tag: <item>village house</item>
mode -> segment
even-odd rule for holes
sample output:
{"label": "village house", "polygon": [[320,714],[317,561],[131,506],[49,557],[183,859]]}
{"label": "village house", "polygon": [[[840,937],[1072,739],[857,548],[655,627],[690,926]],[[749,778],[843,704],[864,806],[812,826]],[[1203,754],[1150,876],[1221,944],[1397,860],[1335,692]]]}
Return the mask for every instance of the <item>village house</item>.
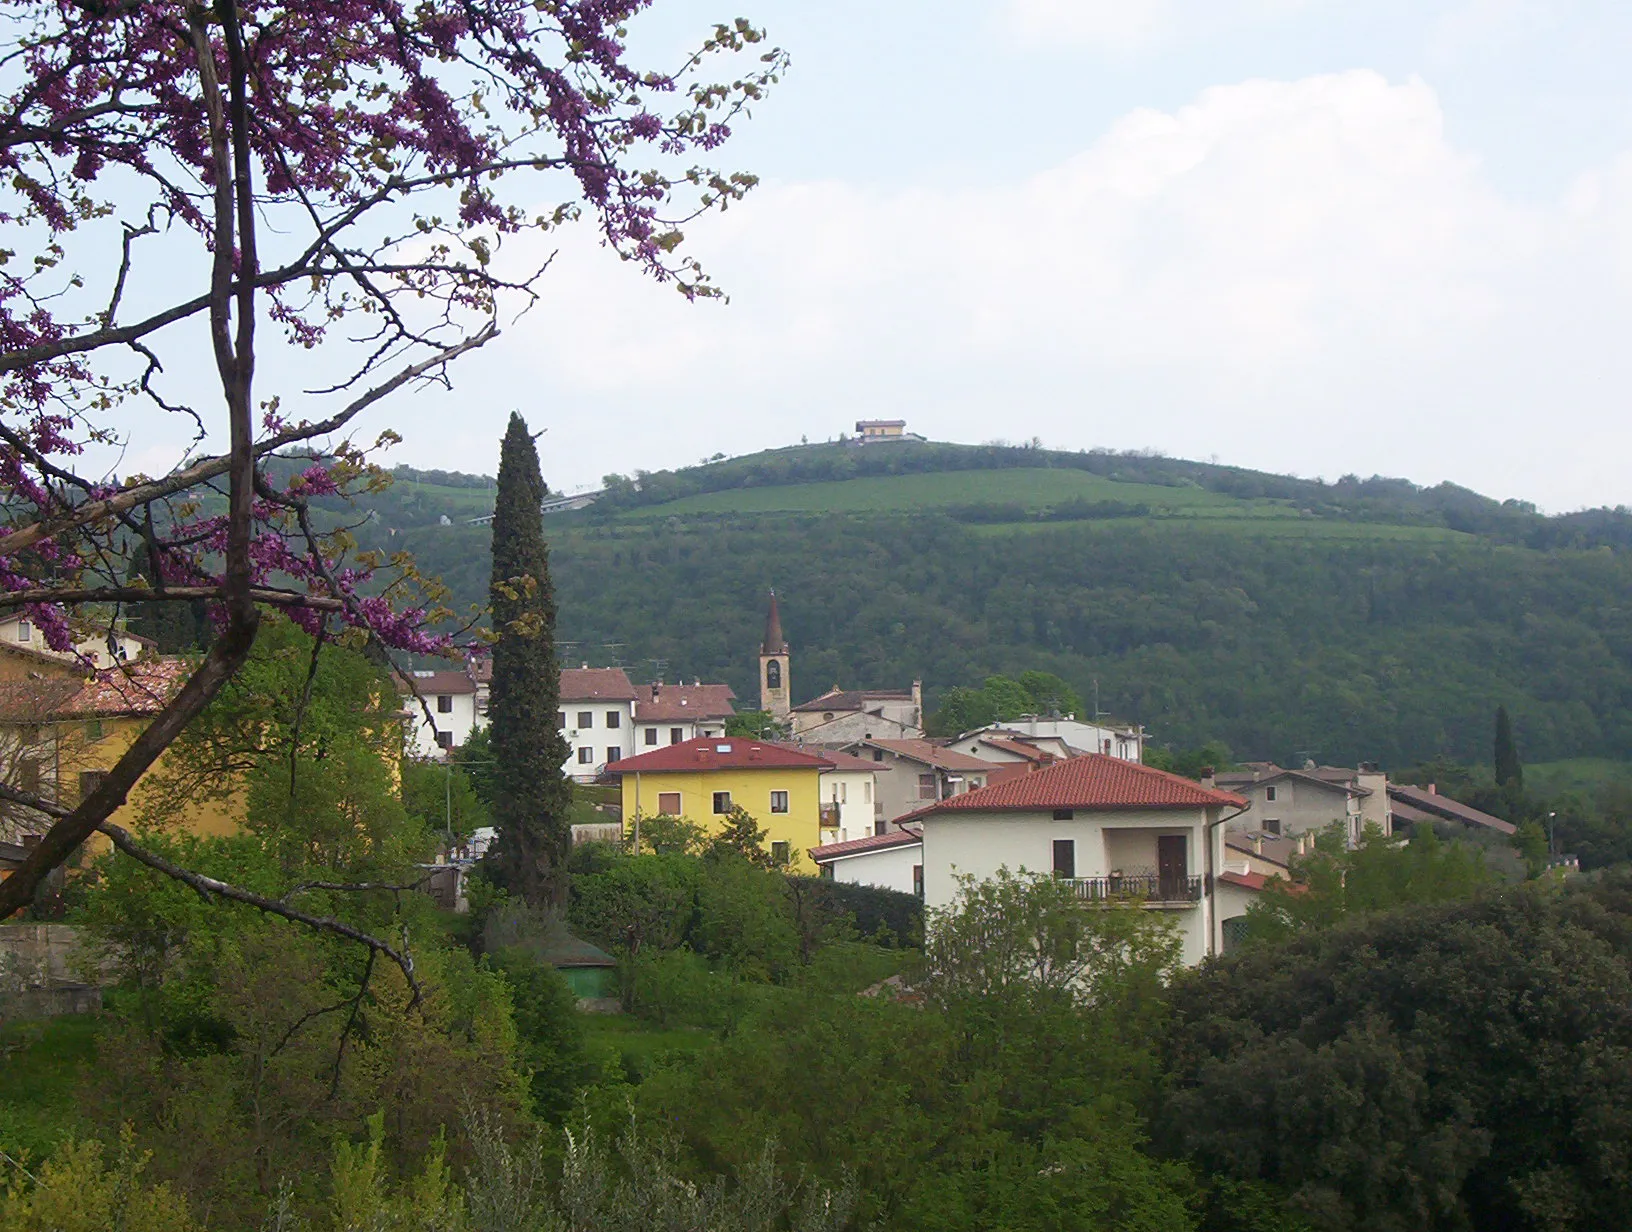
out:
{"label": "village house", "polygon": [[[1059,716],[1023,715],[1015,719],[999,722],[961,735],[951,746],[978,756],[990,756],[976,748],[986,737],[1022,741],[1043,749],[1051,749],[1061,756],[1071,756],[1090,751],[1142,763],[1145,733],[1142,727],[1083,722],[1071,715]],[[998,755],[992,760],[1006,760]]]}
{"label": "village house", "polygon": [[1085,751],[1072,748],[1058,737],[1033,737],[995,726],[949,742],[946,747],[979,759],[1001,765],[1024,764],[1035,767],[1076,756]]}
{"label": "village house", "polygon": [[580,782],[591,782],[604,770],[633,751],[635,739],[635,703],[639,695],[622,668],[590,668],[587,663],[578,669],[561,669],[558,725],[570,749],[562,772]]}
{"label": "village house", "polygon": [[824,844],[849,840],[871,835],[875,833],[875,800],[877,788],[877,762],[837,751],[814,748],[800,748],[831,763],[829,768],[823,770],[820,779],[821,807],[821,840]]}
{"label": "village house", "polygon": [[885,832],[899,818],[922,808],[926,803],[941,800],[987,785],[996,765],[920,738],[916,739],[864,739],[843,746],[841,751],[874,763],[876,775],[874,819],[875,834]]}
{"label": "village house", "polygon": [[1228,870],[1222,833],[1229,820],[1248,806],[1244,798],[1158,770],[1100,754],[1088,754],[936,802],[899,820],[901,825],[921,829],[925,903],[930,909],[949,907],[959,898],[961,876],[988,880],[1001,869],[1049,874],[1071,883],[1086,907],[1126,900],[1172,915],[1182,937],[1183,962],[1193,965],[1223,950],[1222,921],[1242,915],[1264,879]]}
{"label": "village house", "polygon": [[1426,822],[1440,828],[1457,827],[1474,834],[1484,833],[1511,837],[1518,829],[1513,823],[1464,804],[1438,792],[1434,783],[1423,787],[1389,784],[1387,788],[1394,824],[1403,828]]}
{"label": "village house", "polygon": [[791,724],[794,740],[840,746],[853,741],[875,738],[914,739],[923,737],[922,683],[915,680],[909,690],[847,690],[835,688],[820,696],[792,708]]}
{"label": "village house", "polygon": [[1369,764],[1355,770],[1338,767],[1319,767],[1310,762],[1302,770],[1287,770],[1270,762],[1252,762],[1237,770],[1219,772],[1214,780],[1216,787],[1241,795],[1251,802],[1251,813],[1233,825],[1238,830],[1254,830],[1270,836],[1294,836],[1323,830],[1335,823],[1341,823],[1351,844],[1358,842],[1365,825],[1375,825],[1385,836],[1393,832],[1386,774]]}
{"label": "village house", "polygon": [[[0,680],[0,773],[8,786],[60,806],[72,807],[97,788],[128,747],[182,687],[191,672],[191,664],[179,658],[153,657],[88,674],[69,663],[38,657],[38,671],[18,672],[15,656],[6,656],[10,670]],[[234,792],[200,800],[174,822],[186,832],[201,836],[226,835],[237,830],[244,802]],[[9,802],[0,808],[0,839],[19,844],[49,827],[48,817]],[[136,825],[147,799],[150,779],[144,777],[132,791],[129,800],[110,816],[111,823],[129,828]],[[105,848],[108,841],[98,836],[89,843],[94,850]],[[154,771],[163,768],[166,754],[161,754]]]}
{"label": "village house", "polygon": [[880,834],[826,844],[808,852],[820,876],[843,883],[872,886],[923,896],[923,876],[922,838],[919,830],[909,827]]}
{"label": "village house", "polygon": [[76,665],[81,668],[102,669],[121,663],[135,662],[154,653],[155,645],[151,640],[129,632],[120,622],[98,627],[94,621],[82,620],[73,625],[74,639],[72,649],[63,651],[54,650],[47,644],[44,634],[26,614],[14,612],[0,619],[0,645],[23,649],[45,657]]}
{"label": "village house", "polygon": [[643,752],[667,744],[675,744],[696,738],[724,736],[727,721],[734,715],[735,692],[726,684],[667,684],[660,682],[635,686],[634,727],[638,734],[630,752]]}
{"label": "village house", "polygon": [[477,708],[477,683],[468,670],[413,671],[398,687],[404,694],[405,725],[407,729],[406,752],[417,758],[445,758],[451,751],[468,743],[471,734],[485,722]]}
{"label": "village house", "polygon": [[609,763],[604,776],[619,780],[624,826],[633,834],[641,819],[660,815],[687,819],[702,826],[709,835],[721,833],[734,806],[743,808],[766,833],[765,846],[778,864],[790,864],[821,841],[820,774],[834,765],[828,758],[768,741],[734,738],[699,738]]}

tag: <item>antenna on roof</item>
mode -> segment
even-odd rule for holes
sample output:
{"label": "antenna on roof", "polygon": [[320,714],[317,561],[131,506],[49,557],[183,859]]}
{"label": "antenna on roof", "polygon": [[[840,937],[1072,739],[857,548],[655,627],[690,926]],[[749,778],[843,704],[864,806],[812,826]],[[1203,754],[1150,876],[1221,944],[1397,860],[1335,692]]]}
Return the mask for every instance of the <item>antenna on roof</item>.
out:
{"label": "antenna on roof", "polygon": [[664,658],[651,658],[646,661],[652,664],[653,672],[653,680],[661,683],[666,675],[669,664],[668,660]]}
{"label": "antenna on roof", "polygon": [[620,668],[624,666],[620,652],[625,648],[626,644],[621,642],[605,642],[601,644],[606,654],[609,667]]}

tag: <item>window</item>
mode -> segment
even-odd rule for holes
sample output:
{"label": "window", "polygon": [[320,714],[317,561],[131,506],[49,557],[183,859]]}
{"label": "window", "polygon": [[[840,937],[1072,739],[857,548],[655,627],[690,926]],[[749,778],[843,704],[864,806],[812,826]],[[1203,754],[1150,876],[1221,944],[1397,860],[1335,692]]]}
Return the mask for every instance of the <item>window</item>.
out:
{"label": "window", "polygon": [[936,776],[932,773],[918,775],[918,793],[919,799],[932,801],[936,799]]}
{"label": "window", "polygon": [[873,761],[880,763],[884,761],[884,754],[882,750],[874,749],[872,752]]}
{"label": "window", "polygon": [[888,832],[888,824],[884,819],[880,818],[875,820],[874,827],[874,835],[882,835]]}
{"label": "window", "polygon": [[790,858],[790,843],[786,841],[774,841],[772,845],[772,855],[773,863],[780,866],[788,865]]}
{"label": "window", "polygon": [[453,710],[453,699],[451,695],[438,695],[436,699],[436,708],[438,713],[445,714],[450,714]]}
{"label": "window", "polygon": [[20,791],[38,795],[40,788],[41,770],[39,761],[30,758],[23,758],[18,763],[18,787]]}
{"label": "window", "polygon": [[454,744],[454,734],[450,731],[438,730],[435,737],[437,745],[441,748],[445,750],[453,748]]}
{"label": "window", "polygon": [[606,729],[613,730],[619,729],[621,717],[619,711],[606,711]]}
{"label": "window", "polygon": [[78,780],[79,794],[82,802],[99,788],[106,777],[106,772],[98,770],[83,771],[78,774]]}
{"label": "window", "polygon": [[773,790],[770,794],[770,811],[774,814],[785,814],[789,812],[789,793],[784,790]]}
{"label": "window", "polygon": [[847,803],[847,785],[841,782],[835,786],[835,803]]}
{"label": "window", "polygon": [[1280,819],[1265,818],[1262,823],[1263,829],[1266,833],[1278,836],[1282,834],[1282,824]]}
{"label": "window", "polygon": [[924,874],[923,865],[918,864],[913,866],[913,893],[922,900],[924,894]]}
{"label": "window", "polygon": [[863,784],[864,790],[864,803],[871,803],[873,794],[873,785],[870,779]]}
{"label": "window", "polygon": [[1072,820],[1074,817],[1074,811],[1070,809],[1055,809],[1053,812],[1053,820],[1059,821],[1064,820]]}
{"label": "window", "polygon": [[766,664],[766,688],[772,690],[776,690],[782,688],[782,671],[781,664],[778,660],[772,659]]}
{"label": "window", "polygon": [[101,740],[105,734],[103,724],[100,719],[92,719],[85,722],[83,728],[84,739],[88,742],[93,742]]}
{"label": "window", "polygon": [[565,730],[567,726],[567,716],[565,711],[558,711],[557,719],[558,719],[557,725],[559,729]]}
{"label": "window", "polygon": [[18,622],[17,631],[18,641],[24,643],[32,641],[32,626],[30,621],[23,620]]}
{"label": "window", "polygon": [[621,760],[621,746],[609,746],[606,751],[606,762],[610,764]]}
{"label": "window", "polygon": [[716,815],[723,815],[729,813],[732,807],[730,791],[719,791],[712,793],[712,812]]}
{"label": "window", "polygon": [[1274,786],[1267,786],[1265,790],[1265,795],[1266,801],[1275,802],[1277,798],[1277,788]]}
{"label": "window", "polygon": [[818,878],[830,880],[834,879],[834,871],[831,863],[819,865]]}
{"label": "window", "polygon": [[593,712],[586,711],[577,713],[577,726],[579,730],[590,730],[593,726]]}
{"label": "window", "polygon": [[1053,859],[1053,872],[1056,877],[1069,879],[1076,877],[1075,854],[1075,844],[1073,839],[1056,839],[1052,843]]}
{"label": "window", "polygon": [[650,727],[644,730],[643,739],[646,746],[656,746],[658,741],[658,728]]}
{"label": "window", "polygon": [[577,755],[577,760],[580,765],[589,765],[593,763],[593,751],[592,747],[586,746],[578,748]]}
{"label": "window", "polygon": [[661,792],[658,796],[658,810],[659,814],[672,817],[677,817],[681,815],[681,792]]}
{"label": "window", "polygon": [[671,745],[681,743],[684,739],[682,727],[671,727],[669,730],[669,742]]}

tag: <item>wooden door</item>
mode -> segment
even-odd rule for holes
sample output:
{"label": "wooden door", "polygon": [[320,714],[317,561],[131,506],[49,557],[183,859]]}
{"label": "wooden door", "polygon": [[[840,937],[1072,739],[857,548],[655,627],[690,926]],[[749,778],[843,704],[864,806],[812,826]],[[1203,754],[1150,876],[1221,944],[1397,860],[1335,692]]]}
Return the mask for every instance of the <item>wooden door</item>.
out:
{"label": "wooden door", "polygon": [[1165,900],[1181,899],[1186,897],[1187,881],[1187,837],[1182,835],[1158,835],[1158,883],[1159,897]]}

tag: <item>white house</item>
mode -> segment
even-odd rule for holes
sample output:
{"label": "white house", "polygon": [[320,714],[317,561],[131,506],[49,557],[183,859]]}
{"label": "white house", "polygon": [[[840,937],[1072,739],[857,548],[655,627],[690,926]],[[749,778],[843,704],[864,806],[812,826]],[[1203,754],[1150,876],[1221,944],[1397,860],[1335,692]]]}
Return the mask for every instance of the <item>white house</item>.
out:
{"label": "white house", "polygon": [[985,736],[1018,737],[1048,747],[1044,742],[1051,740],[1063,741],[1074,752],[1096,753],[1141,763],[1145,734],[1142,727],[1113,725],[1081,721],[1070,715],[1059,717],[1025,715],[962,734],[951,746],[977,756],[984,756],[969,746]]}
{"label": "white house", "polygon": [[418,692],[418,699],[410,692],[404,697],[407,737],[407,752],[411,757],[441,759],[450,751],[467,743],[473,731],[483,723],[476,712],[477,686],[466,670],[427,671],[411,672],[412,687]]}
{"label": "white house", "polygon": [[1028,736],[1000,726],[993,726],[960,737],[946,746],[966,755],[1001,764],[1019,764],[1041,765],[1079,755],[1087,750],[1076,749],[1061,738],[1049,736]]}
{"label": "white house", "polygon": [[1071,882],[1086,906],[1128,898],[1141,900],[1145,909],[1171,913],[1183,937],[1183,961],[1193,965],[1222,950],[1222,912],[1240,915],[1246,908],[1219,895],[1219,875],[1225,871],[1224,826],[1247,805],[1243,798],[1164,772],[1104,754],[1090,754],[1010,777],[991,786],[939,801],[900,821],[922,830],[925,904],[933,909],[951,906],[959,894],[959,875],[988,878],[1002,868],[1052,874]]}
{"label": "white house", "polygon": [[694,682],[690,685],[657,683],[635,686],[634,719],[636,734],[626,755],[647,751],[664,745],[677,744],[699,737],[719,737],[725,735],[725,723],[734,713],[735,694],[729,685]]}
{"label": "white house", "polygon": [[592,782],[607,766],[635,753],[635,705],[638,694],[622,668],[589,668],[587,664],[579,669],[561,669],[558,725],[570,749],[562,772],[579,781]]}
{"label": "white house", "polygon": [[818,867],[820,876],[840,882],[873,886],[923,896],[923,844],[920,833],[912,829],[903,829],[810,848],[809,854]]}

